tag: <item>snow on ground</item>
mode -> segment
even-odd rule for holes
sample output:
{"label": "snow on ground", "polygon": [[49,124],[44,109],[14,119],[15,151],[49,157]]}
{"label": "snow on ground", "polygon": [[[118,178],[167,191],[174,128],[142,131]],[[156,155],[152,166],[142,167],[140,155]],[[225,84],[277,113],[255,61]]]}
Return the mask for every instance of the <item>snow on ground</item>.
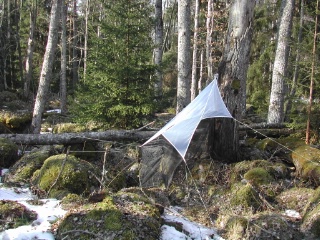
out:
{"label": "snow on ground", "polygon": [[[38,218],[30,225],[22,226],[15,229],[9,229],[3,232],[0,232],[0,240],[32,240],[36,239],[49,240],[54,240],[53,234],[49,231],[52,223],[58,218],[63,217],[67,212],[60,207],[60,202],[55,199],[42,199],[43,205],[32,205],[28,203],[28,200],[34,199],[34,197],[28,188],[5,188],[0,184],[0,200],[8,200],[17,201],[25,206],[29,209],[37,212]],[[180,214],[181,208],[177,207],[169,207],[171,208],[166,208],[162,217],[167,222],[177,222],[182,226],[183,230],[182,232],[177,231],[174,227],[167,225],[163,225],[161,228],[161,233],[160,240],[203,240],[223,240],[223,238],[218,235],[214,229],[211,229],[190,221]],[[291,210],[286,210],[284,214],[294,217],[300,217],[298,212]]]}
{"label": "snow on ground", "polygon": [[15,229],[9,229],[0,233],[0,239],[5,240],[28,240],[35,239],[54,240],[53,234],[48,231],[50,228],[52,222],[61,217],[63,217],[66,212],[61,208],[58,200],[54,199],[45,199],[41,200],[42,205],[32,205],[27,202],[29,200],[33,200],[34,197],[28,188],[5,188],[1,186],[0,191],[0,200],[9,200],[16,201],[24,205],[29,209],[35,211],[38,215],[37,219],[30,225],[21,226]]}

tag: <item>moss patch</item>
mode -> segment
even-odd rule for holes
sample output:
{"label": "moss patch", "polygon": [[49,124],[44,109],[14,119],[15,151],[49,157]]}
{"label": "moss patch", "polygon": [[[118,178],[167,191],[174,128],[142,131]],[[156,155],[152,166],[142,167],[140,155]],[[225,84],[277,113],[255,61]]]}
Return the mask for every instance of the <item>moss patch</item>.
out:
{"label": "moss patch", "polygon": [[314,190],[307,188],[301,188],[295,187],[290,189],[286,190],[281,193],[276,197],[276,201],[280,204],[283,209],[292,209],[297,211],[301,214],[306,205],[309,199],[313,194]]}
{"label": "moss patch", "polygon": [[244,174],[244,179],[245,179],[252,184],[256,186],[258,186],[262,184],[267,184],[271,183],[274,179],[273,178],[269,173],[268,171],[261,167],[257,167],[257,168],[250,169],[249,171]]}
{"label": "moss patch", "polygon": [[[156,207],[150,203],[150,201],[143,196],[136,193],[123,192],[119,192],[115,194],[105,197],[103,201],[96,204],[89,204],[84,206],[76,213],[71,213],[61,221],[58,227],[57,237],[60,238],[68,236],[73,239],[91,239],[95,238],[108,239],[159,239],[160,229],[161,224],[160,215]],[[85,235],[83,232],[71,231],[75,229],[86,229],[87,231]]]}
{"label": "moss patch", "polygon": [[[73,156],[69,155],[66,161],[62,172],[58,180],[52,189],[53,192],[61,190],[65,190],[70,193],[83,194],[90,194],[90,188],[99,185],[98,181],[94,178],[93,174],[99,175],[97,174],[99,173],[98,169],[86,161],[80,160]],[[49,190],[56,180],[60,173],[62,168],[62,164],[66,157],[65,154],[51,156],[46,160],[40,170],[35,172],[32,178],[32,183],[37,186],[41,189],[45,191]]]}
{"label": "moss patch", "polygon": [[240,185],[234,185],[232,191],[231,206],[240,206],[244,208],[251,208],[255,209],[255,210],[259,208],[261,204],[261,202],[257,193],[249,184],[245,185],[238,184]]}
{"label": "moss patch", "polygon": [[37,219],[37,214],[34,212],[29,210],[23,205],[14,201],[5,200],[1,200],[0,203],[0,231],[3,231],[10,228],[16,228],[20,226],[29,224],[33,221]]}
{"label": "moss patch", "polygon": [[33,174],[36,170],[40,169],[46,159],[50,156],[51,152],[50,149],[49,149],[41,151],[37,151],[26,154],[20,159],[11,167],[9,172],[6,176],[5,182],[9,182],[30,182],[29,181]]}
{"label": "moss patch", "polygon": [[10,140],[4,138],[0,138],[0,167],[5,168],[7,168],[13,165],[18,158],[18,149],[17,145]]}
{"label": "moss patch", "polygon": [[308,180],[312,182],[317,185],[319,185],[320,183],[320,150],[311,147],[306,145],[296,148],[292,154],[292,159],[298,173],[303,179]]}

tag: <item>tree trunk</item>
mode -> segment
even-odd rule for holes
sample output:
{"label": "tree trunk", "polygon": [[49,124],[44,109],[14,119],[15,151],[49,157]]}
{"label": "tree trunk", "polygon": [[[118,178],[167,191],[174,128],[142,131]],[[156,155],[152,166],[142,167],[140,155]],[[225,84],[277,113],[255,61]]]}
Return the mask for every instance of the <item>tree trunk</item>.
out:
{"label": "tree trunk", "polygon": [[208,85],[211,80],[212,82],[213,78],[213,74],[212,51],[212,45],[211,47],[212,41],[213,22],[213,0],[208,0],[207,14],[206,27],[207,31],[206,42],[206,51],[207,69],[207,75],[208,73],[206,84]]}
{"label": "tree trunk", "polygon": [[[227,107],[234,118],[240,120],[245,113],[246,95],[246,79],[249,62],[249,56],[253,30],[252,25],[255,0],[238,0],[233,2],[232,6],[230,10],[228,28],[225,47],[222,59],[219,68],[219,78],[221,94]],[[213,134],[211,135],[213,144],[212,149],[212,157],[227,162],[234,162],[239,160],[239,144],[238,123],[231,119],[214,119],[214,125]]]}
{"label": "tree trunk", "polygon": [[195,99],[197,92],[197,64],[198,42],[199,22],[200,2],[200,0],[196,0],[194,22],[194,30],[193,47],[192,66],[192,71],[191,90],[191,102],[194,98]]}
{"label": "tree trunk", "polygon": [[52,76],[52,70],[55,52],[57,44],[58,36],[58,27],[60,12],[58,8],[61,4],[61,0],[53,0],[52,3],[51,14],[50,18],[49,31],[46,49],[44,56],[43,63],[41,71],[39,83],[35,104],[33,112],[32,124],[31,126],[33,133],[40,133],[41,125],[41,117],[45,106],[46,98],[48,94],[49,87]]}
{"label": "tree trunk", "polygon": [[61,9],[61,24],[62,28],[61,37],[61,61],[60,90],[60,104],[61,114],[65,114],[67,110],[67,82],[66,78],[67,58],[67,33],[66,29],[67,13],[67,2],[64,0],[62,0]]}
{"label": "tree trunk", "polygon": [[307,111],[308,116],[307,120],[306,137],[306,144],[310,144],[310,128],[311,122],[310,124],[311,113],[313,98],[313,89],[315,73],[316,52],[317,42],[318,17],[319,7],[319,0],[317,0],[316,10],[316,14],[314,32],[313,46],[312,57],[312,62],[311,73],[310,86],[309,101]]}
{"label": "tree trunk", "polygon": [[88,23],[90,7],[90,0],[86,0],[85,17],[85,25],[84,42],[84,57],[83,76],[83,81],[86,81],[87,67],[88,48],[88,33],[89,35],[88,28]]}
{"label": "tree trunk", "polygon": [[30,85],[32,78],[33,61],[34,45],[34,36],[36,20],[36,7],[37,7],[34,3],[34,1],[31,1],[30,12],[30,25],[28,42],[27,47],[27,53],[25,67],[25,72],[24,91],[24,98],[27,99],[29,98],[30,90]]}
{"label": "tree trunk", "polygon": [[74,0],[73,4],[73,32],[72,51],[72,75],[73,85],[73,89],[75,89],[76,85],[78,82],[78,62],[77,49],[78,39],[77,20],[77,0]]}
{"label": "tree trunk", "polygon": [[9,139],[18,144],[27,145],[40,145],[63,144],[73,144],[94,141],[101,141],[99,140],[108,141],[139,141],[143,142],[153,136],[157,132],[151,131],[142,131],[110,130],[103,132],[95,132],[73,133],[49,134],[0,134],[0,138],[5,138]]}
{"label": "tree trunk", "polygon": [[292,83],[289,95],[289,97],[286,103],[285,102],[285,107],[284,111],[285,115],[285,121],[289,121],[290,120],[288,114],[289,116],[292,107],[292,103],[293,99],[295,96],[298,80],[299,74],[300,54],[301,48],[300,46],[302,41],[303,19],[304,19],[304,0],[301,0],[300,7],[300,17],[299,26],[298,37],[296,45],[297,45],[296,54],[294,71],[293,76]]}
{"label": "tree trunk", "polygon": [[289,38],[291,33],[292,21],[294,5],[294,0],[282,0],[282,7],[278,34],[277,45],[274,63],[272,78],[272,83],[270,99],[268,115],[268,123],[279,123],[283,122],[284,118],[284,111],[285,79],[287,70],[287,66],[289,50]]}
{"label": "tree trunk", "polygon": [[190,92],[191,70],[190,47],[190,4],[191,0],[179,0],[178,3],[178,72],[177,95],[177,104],[176,113],[178,113],[185,107],[190,103]]}
{"label": "tree trunk", "polygon": [[154,32],[155,38],[154,59],[154,63],[156,66],[156,70],[155,95],[158,99],[162,97],[162,72],[161,67],[163,51],[163,29],[162,8],[162,0],[156,0],[155,3],[155,34]]}

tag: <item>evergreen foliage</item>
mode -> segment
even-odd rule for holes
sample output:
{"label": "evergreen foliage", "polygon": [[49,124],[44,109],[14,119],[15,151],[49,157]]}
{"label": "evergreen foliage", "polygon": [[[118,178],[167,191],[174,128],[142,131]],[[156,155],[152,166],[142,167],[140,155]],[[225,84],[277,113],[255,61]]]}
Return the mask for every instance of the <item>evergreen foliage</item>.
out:
{"label": "evergreen foliage", "polygon": [[[130,1],[121,0],[117,1],[106,1],[100,14],[104,17],[100,21],[96,19],[96,29],[92,26],[89,38],[88,72],[86,77],[86,81],[81,83],[75,95],[74,102],[71,109],[75,120],[79,122],[86,122],[92,120],[105,122],[107,127],[124,128],[136,127],[142,124],[143,117],[148,115],[153,112],[154,108],[152,99],[153,95],[152,83],[153,81],[154,67],[151,63],[152,55],[152,40],[150,34],[153,21],[150,16],[151,11],[148,5],[148,1],[141,0],[137,1]],[[95,33],[98,27],[100,34]]]}

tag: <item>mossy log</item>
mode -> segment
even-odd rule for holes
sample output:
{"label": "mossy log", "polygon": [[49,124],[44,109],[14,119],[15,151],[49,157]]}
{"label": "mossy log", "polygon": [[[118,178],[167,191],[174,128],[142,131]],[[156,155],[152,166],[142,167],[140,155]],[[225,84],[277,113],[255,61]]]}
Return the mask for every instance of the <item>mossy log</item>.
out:
{"label": "mossy log", "polygon": [[143,131],[121,130],[110,130],[102,132],[92,132],[72,133],[50,134],[0,134],[0,138],[4,138],[9,139],[15,143],[25,145],[40,145],[63,144],[71,144],[102,140],[107,141],[133,141],[142,142],[153,136],[156,133],[153,131]]}
{"label": "mossy log", "polygon": [[291,157],[294,164],[298,173],[303,179],[308,180],[318,185],[320,184],[320,150],[315,148],[308,145],[302,145],[294,150],[292,153]]}

